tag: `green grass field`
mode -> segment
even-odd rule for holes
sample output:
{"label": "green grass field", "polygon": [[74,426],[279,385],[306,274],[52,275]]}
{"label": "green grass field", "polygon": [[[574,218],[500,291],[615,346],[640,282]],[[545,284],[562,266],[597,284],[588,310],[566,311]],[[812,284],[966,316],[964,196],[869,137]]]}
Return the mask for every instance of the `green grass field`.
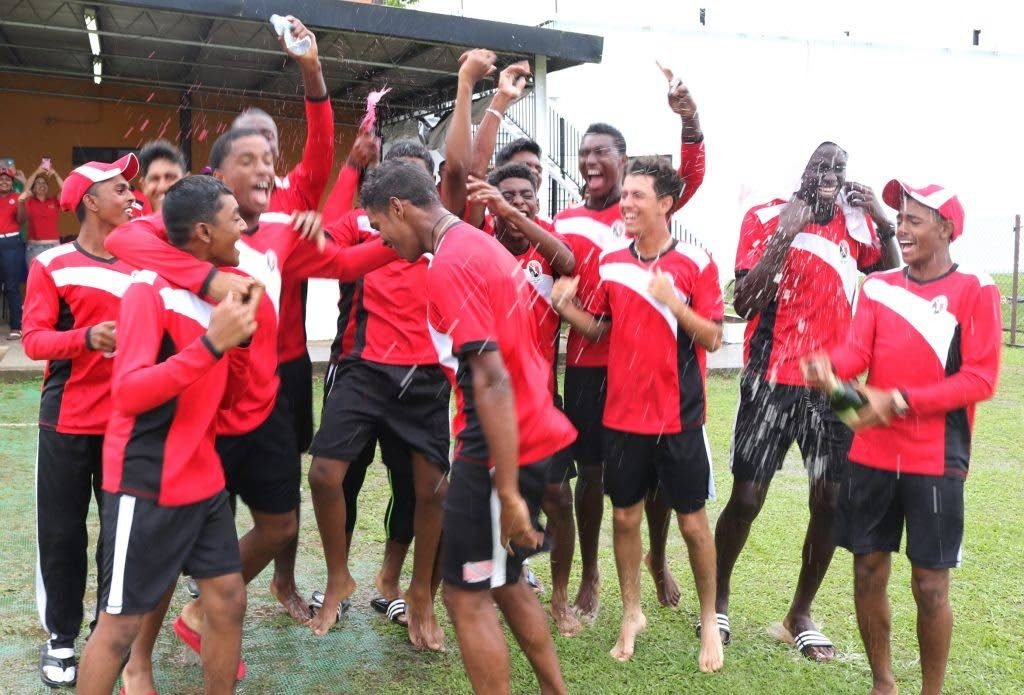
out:
{"label": "green grass field", "polygon": [[[733,644],[726,649],[725,671],[708,677],[696,669],[697,642],[692,629],[698,608],[682,541],[675,530],[670,537],[671,566],[684,592],[679,610],[659,608],[648,576],[644,580],[644,605],[649,623],[632,662],[623,666],[609,657],[620,615],[607,512],[601,554],[603,585],[601,613],[595,624],[575,639],[554,638],[569,691],[595,693],[867,693],[871,679],[854,621],[850,555],[840,550],[817,601],[815,616],[842,653],[836,663],[814,665],[770,639],[765,629],[784,615],[792,594],[806,520],[806,479],[794,450],[779,476],[735,573],[732,606]],[[1024,693],[1024,380],[1024,350],[1006,349],[999,395],[979,409],[971,477],[967,487],[967,524],[963,568],[954,571],[952,597],[956,619],[947,686],[948,693]],[[351,613],[327,636],[319,639],[284,616],[267,592],[268,572],[251,583],[243,649],[250,671],[239,693],[461,693],[469,691],[450,624],[442,617],[448,636],[448,652],[442,655],[417,653],[408,646],[403,629],[389,624],[369,608],[373,576],[383,548],[382,516],[388,492],[383,467],[375,465],[364,489],[354,545],[353,572],[359,584]],[[0,522],[6,536],[0,578],[0,693],[48,692],[37,679],[37,648],[44,638],[35,610],[33,476],[38,380],[0,384]],[[894,662],[898,681],[904,693],[917,692],[920,682],[908,562],[901,556],[895,559],[892,582]],[[709,504],[710,518],[716,519],[731,488],[726,456],[738,386],[734,375],[710,378],[709,426],[719,499]],[[161,693],[202,693],[201,672],[173,636],[169,619],[157,647],[156,679]],[[308,492],[304,489],[298,579],[303,592],[323,587],[325,574]],[[513,648],[513,692],[536,692],[536,685],[525,659]],[[545,560],[533,564],[543,582],[550,580]],[[171,619],[187,595],[181,588],[172,607]],[[251,520],[241,511],[238,529],[247,530]],[[85,599],[91,611],[95,596]]]}

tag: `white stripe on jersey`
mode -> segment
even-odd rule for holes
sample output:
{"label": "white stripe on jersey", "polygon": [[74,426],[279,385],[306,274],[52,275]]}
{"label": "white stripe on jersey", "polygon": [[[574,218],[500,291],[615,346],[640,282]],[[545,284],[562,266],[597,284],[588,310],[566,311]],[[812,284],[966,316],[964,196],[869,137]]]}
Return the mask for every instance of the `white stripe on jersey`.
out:
{"label": "white stripe on jersey", "polygon": [[938,298],[931,300],[919,296],[901,287],[870,277],[865,283],[863,289],[865,296],[885,306],[905,319],[910,326],[922,336],[931,347],[945,369],[949,351],[958,323],[957,319]]}
{"label": "white stripe on jersey", "polygon": [[[647,289],[653,276],[651,272],[631,263],[603,263],[599,268],[601,282],[613,282],[621,285],[635,292],[652,306],[651,307],[663,317],[674,337],[677,333],[678,324],[676,319],[668,307],[655,299]],[[676,287],[674,287],[675,294],[686,303],[688,297]],[[611,320],[615,321],[617,317],[613,316]]]}
{"label": "white stripe on jersey", "polygon": [[87,287],[107,292],[119,298],[123,295],[133,281],[132,276],[117,270],[94,266],[71,266],[52,271],[51,275],[56,287],[77,286]]}
{"label": "white stripe on jersey", "polygon": [[[276,314],[279,314],[282,277],[280,263],[275,252],[271,250],[264,252],[259,251],[245,243],[244,239],[240,239],[236,244],[236,248],[239,252],[238,268],[264,285],[266,295],[270,298]],[[268,215],[264,214],[261,219]]]}
{"label": "white stripe on jersey", "polygon": [[292,219],[292,215],[288,213],[278,212],[265,212],[260,215],[259,222],[261,223],[273,224],[271,223],[289,224]]}
{"label": "white stripe on jersey", "polygon": [[357,227],[360,231],[368,233],[372,235],[378,236],[379,232],[371,226],[369,219],[367,215],[361,215],[357,216]]}
{"label": "white stripe on jersey", "polygon": [[840,278],[849,304],[853,305],[857,290],[858,270],[856,261],[848,243],[844,252],[841,246],[822,236],[801,231],[792,241],[791,248],[803,250],[821,259],[834,270]]}
{"label": "white stripe on jersey", "polygon": [[711,262],[711,256],[703,249],[684,242],[677,242],[674,247],[673,250],[681,254],[693,262],[698,268],[701,273]]}
{"label": "white stripe on jersey", "polygon": [[165,307],[169,310],[192,319],[204,327],[208,328],[213,307],[209,304],[187,290],[164,287],[159,292]]}
{"label": "white stripe on jersey", "polygon": [[67,254],[76,252],[78,248],[72,243],[68,243],[58,245],[39,254],[35,259],[44,266],[48,266],[54,259]]}
{"label": "white stripe on jersey", "polygon": [[754,214],[763,225],[774,219],[780,215],[786,203],[780,203],[778,204],[761,208],[755,211]]}
{"label": "white stripe on jersey", "polygon": [[621,234],[617,234],[612,227],[590,217],[584,216],[574,216],[570,217],[560,218],[555,221],[555,231],[564,236],[580,236],[585,238],[600,249],[605,250],[624,247],[630,241]]}
{"label": "white stripe on jersey", "polygon": [[458,372],[458,361],[453,352],[454,345],[451,336],[446,333],[442,333],[436,330],[428,321],[428,329],[440,362],[441,366],[455,374]]}

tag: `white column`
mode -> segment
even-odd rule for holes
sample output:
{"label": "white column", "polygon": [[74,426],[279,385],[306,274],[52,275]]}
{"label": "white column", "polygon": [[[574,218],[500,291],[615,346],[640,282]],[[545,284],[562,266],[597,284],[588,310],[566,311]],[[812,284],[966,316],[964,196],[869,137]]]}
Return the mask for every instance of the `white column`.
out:
{"label": "white column", "polygon": [[[547,63],[547,57],[543,55],[535,55],[533,67],[534,81],[534,132],[532,136],[542,149],[542,157],[548,157],[550,144],[548,128]],[[546,164],[540,187],[539,213],[546,216],[550,216],[549,205],[549,181],[548,168]]]}

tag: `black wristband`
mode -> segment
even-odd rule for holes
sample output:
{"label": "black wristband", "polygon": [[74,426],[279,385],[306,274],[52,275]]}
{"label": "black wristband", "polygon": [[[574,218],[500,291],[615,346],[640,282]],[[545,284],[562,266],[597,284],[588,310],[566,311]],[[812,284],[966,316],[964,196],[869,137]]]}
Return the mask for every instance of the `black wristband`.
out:
{"label": "black wristband", "polygon": [[217,350],[214,346],[210,340],[207,335],[203,334],[200,339],[203,344],[215,358],[220,359],[224,353]]}
{"label": "black wristband", "polygon": [[876,231],[881,242],[887,243],[895,237],[895,228],[891,223],[887,223],[883,226],[878,226]]}

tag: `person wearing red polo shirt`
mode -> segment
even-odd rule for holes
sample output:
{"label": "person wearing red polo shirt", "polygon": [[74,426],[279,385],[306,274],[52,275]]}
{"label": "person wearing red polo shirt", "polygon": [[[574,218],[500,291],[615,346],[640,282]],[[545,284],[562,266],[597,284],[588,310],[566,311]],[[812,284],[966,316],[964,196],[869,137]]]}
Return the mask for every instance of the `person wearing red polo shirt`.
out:
{"label": "person wearing red polo shirt", "polygon": [[[39,167],[29,179],[29,184],[18,200],[18,223],[27,223],[26,252],[26,263],[30,265],[34,258],[48,249],[56,246],[59,242],[58,218],[60,210],[59,197],[64,181],[55,170]],[[52,178],[56,190],[51,190],[48,178]]]}
{"label": "person wearing red polo shirt", "polygon": [[[557,367],[561,319],[551,304],[551,292],[555,278],[572,275],[575,269],[575,259],[564,240],[553,232],[551,222],[538,216],[537,190],[539,179],[527,164],[507,163],[492,172],[485,182],[471,178],[468,186],[472,223],[483,211],[483,206],[492,213],[483,217],[483,230],[492,234],[519,262],[524,272],[523,277],[531,291],[531,303],[537,322],[538,347],[552,366],[551,390],[556,406],[561,410],[562,402],[558,392]],[[551,457],[545,489],[543,507],[552,539],[551,558],[551,614],[559,633],[564,636],[574,636],[584,628],[569,604],[568,585],[575,545],[572,492],[569,481],[577,475],[571,451],[567,449]]]}
{"label": "person wearing red polo shirt", "polygon": [[953,617],[949,602],[950,568],[960,566],[964,526],[964,486],[968,473],[976,403],[992,397],[997,384],[1002,338],[999,291],[989,275],[964,268],[951,260],[949,244],[963,232],[964,209],[953,191],[938,185],[915,186],[893,179],[882,189],[884,203],[898,211],[896,236],[906,267],[869,276],[865,282],[848,338],[822,355],[813,356],[802,364],[808,384],[829,393],[836,380],[849,380],[867,371],[866,385],[857,387],[867,402],[858,412],[848,474],[842,482],[836,528],[837,543],[854,554],[855,601],[858,623],[873,675],[873,693],[884,695],[898,692],[892,669],[890,645],[891,616],[887,593],[892,553],[898,551],[906,527],[906,552],[912,568],[911,585],[916,604],[923,695],[938,695],[942,690],[951,639]]}
{"label": "person wearing red polo shirt", "polygon": [[[234,693],[246,599],[236,531],[215,442],[219,406],[237,399],[248,386],[248,372],[235,369],[225,354],[249,341],[256,328],[259,298],[253,294],[246,302],[234,292],[216,306],[144,269],[135,273],[122,301],[118,323],[119,341],[111,387],[113,407],[103,446],[102,565],[99,620],[83,654],[78,692],[88,695],[109,695],[136,636],[151,616],[165,609],[182,570],[197,578],[204,596],[206,640],[202,655],[206,693]],[[164,203],[168,238],[174,245],[201,260],[231,267],[240,261],[236,243],[245,227],[236,199],[224,184],[206,175],[184,179],[168,191]]]}
{"label": "person wearing red polo shirt", "polygon": [[[581,552],[581,581],[575,604],[582,615],[590,619],[597,615],[599,603],[599,576],[597,555],[603,507],[602,466],[602,425],[607,377],[607,343],[593,344],[575,330],[570,330],[567,339],[565,382],[565,412],[579,432],[573,452],[579,470],[575,492],[576,516]],[[625,244],[622,216],[619,206],[622,180],[626,165],[626,142],[620,131],[607,124],[594,123],[585,132],[578,154],[579,172],[585,183],[585,203],[562,211],[554,219],[555,230],[566,239],[576,259],[576,274],[580,277],[579,298],[585,308],[598,284],[598,263],[602,252]],[[705,175],[705,146],[695,101],[686,86],[676,79],[670,79],[668,105],[681,119],[681,163],[679,171],[685,185],[673,212],[687,203],[700,187]],[[678,586],[669,571],[664,551],[670,515],[668,508],[655,493],[649,501],[648,522],[652,532],[652,547],[646,563],[655,582],[660,602],[666,606],[677,606],[680,594]]]}
{"label": "person wearing red polo shirt", "polygon": [[[130,219],[132,199],[128,182],[139,170],[134,154],[112,163],[89,162],[70,173],[61,194],[61,207],[76,214],[82,227],[75,242],[45,250],[31,264],[24,318],[24,351],[30,359],[46,361],[40,404],[36,480],[37,553],[36,590],[40,621],[50,636],[41,649],[40,674],[43,682],[50,687],[71,687],[76,681],[75,642],[81,628],[84,596],[88,573],[86,523],[91,495],[102,506],[101,492],[103,435],[111,412],[110,384],[120,300],[131,281],[132,267],[112,256],[104,245],[110,230]],[[97,565],[104,548],[97,544]]]}
{"label": "person wearing red polo shirt", "polygon": [[145,143],[138,154],[140,165],[140,180],[141,192],[145,198],[148,209],[143,211],[147,214],[161,211],[163,198],[169,188],[187,174],[187,168],[185,158],[182,152],[167,140],[159,139]]}
{"label": "person wearing red polo shirt", "polygon": [[20,285],[24,278],[25,258],[25,246],[21,238],[18,210],[19,193],[15,192],[13,186],[15,178],[24,183],[24,174],[10,167],[0,167],[0,281],[4,285],[9,314],[9,331],[8,340],[19,340],[22,336],[22,295]]}
{"label": "person wearing red polo shirt", "polygon": [[732,492],[715,528],[718,559],[716,620],[726,645],[732,639],[729,618],[730,583],[734,566],[766,497],[774,475],[794,441],[798,444],[808,473],[810,518],[805,536],[801,568],[792,603],[780,626],[771,628],[776,637],[797,647],[802,655],[817,662],[835,659],[835,647],[811,620],[811,605],[835,552],[832,531],[839,481],[845,468],[852,435],[818,392],[806,388],[799,367],[800,358],[811,351],[826,349],[843,339],[850,323],[861,272],[898,265],[893,227],[869,187],[846,181],[847,153],[835,143],[823,142],[814,150],[802,174],[799,190],[788,203],[780,198],[751,209],[743,219],[736,259],[735,308],[748,322],[745,339],[745,360],[731,450]]}
{"label": "person wearing red polo shirt", "polygon": [[446,497],[441,567],[445,601],[456,630],[462,659],[472,686],[478,692],[509,692],[509,654],[495,608],[497,604],[537,675],[542,693],[566,692],[544,611],[534,593],[522,578],[522,561],[541,547],[544,535],[536,529],[548,458],[571,442],[575,432],[565,416],[555,408],[550,392],[551,366],[537,347],[535,318],[519,264],[495,239],[464,223],[441,205],[433,180],[418,165],[392,160],[369,171],[360,194],[372,225],[402,258],[413,261],[428,253],[427,287],[429,329],[442,364],[452,384],[458,408],[453,425],[456,437],[450,486]]}
{"label": "person wearing red polo shirt", "polygon": [[[705,375],[706,351],[716,351],[721,343],[724,308],[716,265],[705,251],[672,238],[667,219],[683,188],[682,180],[667,161],[658,157],[639,157],[630,162],[622,188],[621,211],[631,241],[627,247],[602,253],[599,268],[601,282],[584,311],[573,302],[580,277],[559,279],[552,294],[552,303],[570,325],[594,343],[608,340],[608,386],[604,416],[605,486],[614,508],[614,547],[623,606],[620,636],[610,653],[616,660],[627,661],[633,657],[636,636],[647,626],[640,602],[641,533],[645,498],[657,487],[673,510],[687,546],[703,622],[714,619],[715,550],[704,503],[714,492],[710,458],[704,424],[706,418]],[[702,634],[698,662],[701,672],[715,672],[723,666],[722,637],[714,630]]]}

